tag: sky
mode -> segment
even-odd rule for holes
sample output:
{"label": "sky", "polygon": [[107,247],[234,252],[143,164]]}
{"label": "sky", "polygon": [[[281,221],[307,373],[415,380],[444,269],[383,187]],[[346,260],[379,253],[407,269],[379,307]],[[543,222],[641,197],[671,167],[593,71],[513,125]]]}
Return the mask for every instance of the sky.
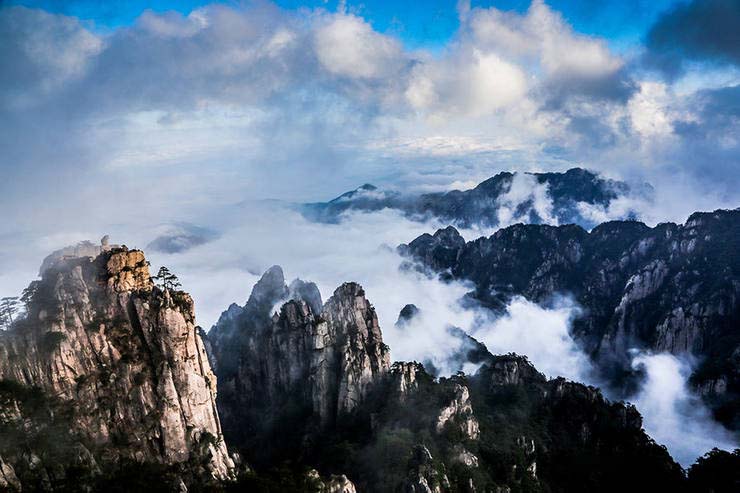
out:
{"label": "sky", "polygon": [[[524,300],[514,301],[509,317],[478,328],[478,314],[461,309],[456,302],[469,286],[441,283],[399,271],[394,247],[443,224],[411,222],[392,211],[354,215],[338,226],[314,224],[287,210],[270,208],[277,203],[327,200],[365,183],[407,192],[469,188],[501,171],[562,171],[577,165],[631,183],[651,183],[656,200],[636,206],[649,225],[667,221],[684,222],[692,211],[740,207],[740,0],[503,1],[224,1],[0,1],[0,238],[0,296],[16,295],[36,276],[43,256],[65,245],[110,234],[112,242],[143,248],[158,235],[207,230],[212,241],[181,254],[146,252],[153,265],[169,265],[194,297],[199,324],[209,327],[232,301],[243,304],[259,274],[274,264],[282,264],[289,276],[316,280],[325,298],[343,281],[360,281],[376,308],[395,357],[444,360],[450,323],[474,331],[502,353],[516,345],[549,373],[587,380],[586,362],[566,333],[576,307],[566,305],[550,313]],[[706,415],[699,418],[691,441],[660,423],[681,423],[676,403],[692,402],[686,386],[686,364],[657,354],[636,357],[654,376],[638,398],[649,404],[666,381],[673,392],[656,407],[644,407],[647,425],[665,442],[679,436],[682,462],[727,439]],[[424,346],[392,329],[398,312],[407,302],[427,310]],[[540,339],[526,339],[533,318],[550,328]],[[604,221],[636,205],[617,203],[614,210],[596,211]],[[467,240],[489,231],[464,231]]]}
{"label": "sky", "polygon": [[[274,4],[286,9],[312,9],[321,8],[334,11],[343,6],[345,11],[361,16],[377,30],[397,36],[409,47],[437,49],[443,47],[454,35],[460,25],[457,9],[458,2],[454,0],[431,0],[423,2],[390,2],[382,0],[372,0],[359,2],[328,0],[303,1],[297,0],[279,0]],[[599,2],[558,0],[549,2],[550,6],[563,14],[566,20],[579,32],[603,37],[615,47],[624,47],[639,43],[641,37],[659,15],[680,2],[676,0],[667,0],[615,2]],[[40,0],[36,1],[12,0],[8,4],[42,9],[46,11],[76,17],[92,24],[94,29],[101,32],[132,25],[143,11],[148,9],[157,12],[176,11],[186,16],[195,9],[215,3],[201,0],[159,1],[66,1]],[[471,2],[471,7],[492,7],[506,11],[525,12],[530,4],[530,0],[502,0],[482,2]],[[219,4],[238,7],[244,3],[226,1]]]}
{"label": "sky", "polygon": [[[15,289],[23,272],[45,252],[78,235],[150,231],[184,221],[205,227],[240,204],[254,200],[323,201],[367,182],[391,189],[421,191],[469,187],[500,171],[547,171],[582,166],[614,178],[653,184],[658,199],[643,217],[649,223],[684,220],[692,211],[738,206],[740,89],[740,3],[736,0],[587,1],[415,2],[298,2],[294,0],[208,3],[198,0],[166,2],[7,0],[0,4],[0,201],[6,220],[0,226],[0,280]],[[20,268],[19,256],[35,258]]]}

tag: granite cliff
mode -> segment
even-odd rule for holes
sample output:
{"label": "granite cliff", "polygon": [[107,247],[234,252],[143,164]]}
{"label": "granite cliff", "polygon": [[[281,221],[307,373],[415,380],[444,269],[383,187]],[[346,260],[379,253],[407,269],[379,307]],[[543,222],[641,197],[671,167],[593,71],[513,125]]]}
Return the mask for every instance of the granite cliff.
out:
{"label": "granite cliff", "polygon": [[131,479],[135,470],[155,469],[161,482],[182,489],[189,485],[225,481],[234,476],[234,465],[227,452],[216,407],[216,377],[210,369],[203,342],[195,330],[192,298],[187,293],[156,287],[150,278],[148,263],[141,251],[123,248],[103,249],[96,257],[67,255],[45,264],[41,280],[33,282],[26,292],[27,314],[0,336],[0,414],[2,471],[6,487],[28,490],[95,490],[112,478]]}
{"label": "granite cliff", "polygon": [[740,234],[740,210],[719,210],[711,213],[695,213],[683,225],[667,223],[651,228],[639,222],[619,221],[601,224],[589,232],[576,225],[554,226],[520,224],[499,230],[489,237],[466,242],[452,226],[432,234],[426,234],[399,248],[401,252],[416,263],[448,279],[468,279],[477,287],[469,296],[493,310],[503,310],[514,295],[520,295],[545,305],[556,294],[571,295],[583,309],[573,325],[573,334],[610,378],[617,381],[629,372],[629,350],[633,348],[693,356],[700,363],[691,381],[713,406],[721,420],[735,429],[740,428]]}
{"label": "granite cliff", "polygon": [[[621,471],[636,470],[645,486],[681,489],[686,481],[680,467],[642,431],[640,414],[631,406],[607,401],[597,389],[561,379],[547,380],[523,357],[514,355],[496,356],[470,337],[483,365],[475,375],[460,374],[447,378],[435,378],[418,362],[398,362],[391,364],[374,311],[358,284],[342,284],[328,301],[321,306],[314,285],[300,281],[303,291],[289,288],[279,267],[272,267],[256,285],[245,307],[232,305],[209,333],[220,378],[219,409],[223,418],[226,438],[258,473],[272,478],[276,474],[297,478],[292,484],[302,484],[302,468],[315,468],[324,476],[345,475],[358,491],[450,492],[455,491],[622,491],[632,483]],[[415,309],[406,306],[399,319],[414,317]],[[258,305],[269,311],[252,312]]]}
{"label": "granite cliff", "polygon": [[[218,370],[220,385],[219,407],[227,433],[237,443],[248,443],[256,437],[264,437],[263,450],[269,451],[272,432],[285,433],[283,419],[290,420],[294,426],[289,432],[302,436],[333,426],[339,416],[349,413],[362,403],[374,382],[388,371],[390,364],[388,347],[383,343],[376,316],[361,287],[354,283],[343,283],[323,305],[316,285],[297,280],[287,287],[281,268],[276,266],[268,270],[254,288],[245,307],[231,306],[208,335]],[[286,301],[276,312],[272,311],[280,301]]]}

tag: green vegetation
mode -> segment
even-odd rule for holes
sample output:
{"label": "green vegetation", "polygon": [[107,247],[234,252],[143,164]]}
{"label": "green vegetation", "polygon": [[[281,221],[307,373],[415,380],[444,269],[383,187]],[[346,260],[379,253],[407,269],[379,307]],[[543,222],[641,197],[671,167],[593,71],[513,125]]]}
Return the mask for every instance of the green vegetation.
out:
{"label": "green vegetation", "polygon": [[67,339],[66,333],[50,331],[45,333],[44,333],[39,342],[39,349],[43,354],[49,355],[56,351],[60,346],[63,341]]}
{"label": "green vegetation", "polygon": [[740,491],[740,449],[730,452],[720,450],[715,448],[697,460],[697,462],[689,468],[688,477],[690,490],[697,493],[735,493]]}
{"label": "green vegetation", "polygon": [[152,277],[152,279],[156,284],[161,289],[174,291],[179,289],[181,285],[177,276],[170,272],[168,268],[164,266],[161,266],[156,276]]}
{"label": "green vegetation", "polygon": [[21,304],[18,297],[4,297],[0,299],[0,328],[10,329],[14,323],[20,310]]}

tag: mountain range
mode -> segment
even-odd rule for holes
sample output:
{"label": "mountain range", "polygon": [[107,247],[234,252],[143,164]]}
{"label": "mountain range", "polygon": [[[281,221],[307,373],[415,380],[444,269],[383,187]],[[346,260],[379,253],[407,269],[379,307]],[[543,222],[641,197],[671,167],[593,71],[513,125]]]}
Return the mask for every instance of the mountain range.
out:
{"label": "mountain range", "polygon": [[[514,222],[539,223],[577,223],[589,229],[597,223],[592,212],[596,210],[606,210],[615,199],[626,197],[638,197],[649,201],[652,197],[652,187],[647,184],[630,185],[622,181],[607,179],[585,169],[575,168],[562,172],[536,173],[502,172],[482,182],[471,189],[419,194],[381,190],[369,183],[326,202],[308,203],[297,206],[298,210],[311,220],[322,222],[338,222],[347,211],[375,211],[385,209],[397,209],[411,219],[422,220],[433,218],[465,228],[474,226],[493,227]],[[637,212],[627,208],[623,214],[625,219],[636,216]]]}
{"label": "mountain range", "polygon": [[[560,377],[548,378],[523,354],[493,354],[485,344],[456,326],[446,329],[457,346],[448,348],[445,373],[430,361],[393,361],[373,306],[360,285],[348,278],[325,301],[315,283],[297,278],[288,284],[279,265],[262,274],[244,305],[232,303],[208,332],[196,325],[193,301],[168,271],[152,276],[143,252],[123,246],[85,242],[53,252],[43,262],[38,279],[22,293],[23,313],[7,320],[0,335],[0,491],[215,491],[420,492],[737,491],[740,452],[711,451],[686,471],[645,431],[639,409],[618,399],[630,399],[645,379],[644,369],[634,364],[635,354],[671,354],[694,363],[690,386],[735,438],[740,428],[740,209],[695,213],[683,224],[666,223],[651,227],[630,218],[598,224],[594,220],[617,201],[651,197],[651,187],[612,181],[578,168],[562,173],[500,173],[470,190],[416,195],[382,191],[368,184],[329,202],[296,206],[309,220],[341,223],[346,212],[395,209],[414,221],[432,218],[452,225],[399,246],[402,270],[471,286],[459,304],[493,319],[506,315],[513,300],[524,299],[546,309],[565,296],[578,306],[570,334],[593,364],[606,391]],[[151,243],[151,249],[175,254],[219,236],[215,231],[179,222]],[[424,313],[409,303],[400,311],[394,330],[423,337]],[[456,227],[499,227],[493,235],[466,242]],[[526,329],[536,338],[538,326]]]}
{"label": "mountain range", "polygon": [[[643,429],[640,413],[632,405],[608,400],[597,388],[559,378],[547,379],[522,354],[495,355],[470,337],[481,367],[474,373],[435,378],[420,362],[392,362],[374,309],[361,286],[350,281],[338,287],[326,302],[313,282],[296,280],[288,284],[280,267],[270,268],[256,285],[244,307],[232,303],[208,334],[194,324],[193,301],[184,291],[154,282],[142,251],[104,245],[96,256],[67,254],[48,262],[40,280],[32,283],[24,294],[27,312],[0,336],[0,488],[12,491],[201,491],[429,492],[662,491],[732,491],[736,485],[740,452],[713,451],[685,472]],[[730,235],[734,213],[718,212],[694,217],[681,229],[714,226]],[[418,315],[418,310],[407,306],[399,316],[399,324]],[[677,241],[691,240],[687,232],[672,232]],[[689,253],[711,252],[697,242]]]}
{"label": "mountain range", "polygon": [[693,214],[684,224],[663,223],[651,228],[637,221],[616,221],[604,223],[588,231],[577,225],[552,226],[520,224],[501,229],[489,237],[466,242],[453,226],[439,230],[432,235],[424,234],[398,250],[415,264],[446,279],[471,280],[475,287],[468,298],[493,310],[503,311],[512,297],[519,295],[545,305],[557,294],[571,295],[584,310],[573,322],[572,333],[600,368],[606,380],[617,386],[628,386],[635,373],[630,364],[632,350],[647,350],[691,357],[699,363],[690,380],[694,387],[714,409],[716,417],[732,429],[740,429],[740,233],[740,209]]}

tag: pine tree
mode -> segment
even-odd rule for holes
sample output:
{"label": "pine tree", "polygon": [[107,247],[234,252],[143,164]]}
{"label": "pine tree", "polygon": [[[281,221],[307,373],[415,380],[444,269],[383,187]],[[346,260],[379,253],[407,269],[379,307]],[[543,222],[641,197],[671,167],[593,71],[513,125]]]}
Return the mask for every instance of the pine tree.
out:
{"label": "pine tree", "polygon": [[9,329],[15,320],[15,316],[20,309],[20,302],[18,297],[3,297],[0,301],[0,326]]}
{"label": "pine tree", "polygon": [[41,283],[40,281],[34,281],[30,283],[28,287],[23,290],[20,300],[25,306],[26,312],[30,312],[30,305],[32,301],[38,290]]}
{"label": "pine tree", "polygon": [[163,289],[170,290],[176,290],[181,287],[179,280],[176,275],[172,274],[167,267],[161,266],[156,276],[152,278],[159,287]]}

